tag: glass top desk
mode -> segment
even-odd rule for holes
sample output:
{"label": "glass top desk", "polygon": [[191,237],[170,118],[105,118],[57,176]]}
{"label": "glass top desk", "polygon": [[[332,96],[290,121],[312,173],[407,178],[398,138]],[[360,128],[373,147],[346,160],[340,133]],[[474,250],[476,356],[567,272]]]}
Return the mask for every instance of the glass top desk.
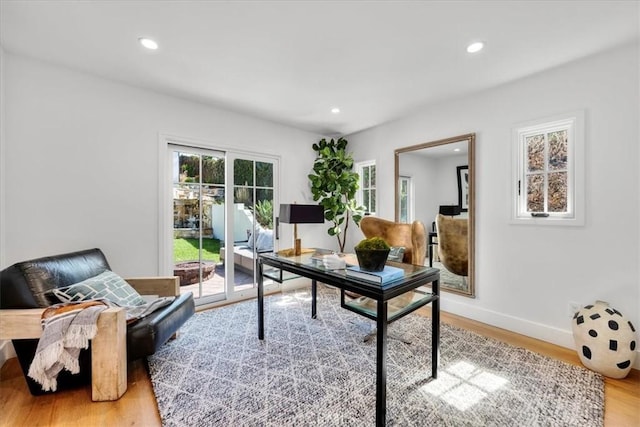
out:
{"label": "glass top desk", "polygon": [[[264,276],[281,283],[292,275],[309,278],[312,282],[312,297],[311,318],[316,318],[317,281],[341,289],[341,303],[344,308],[376,321],[377,330],[376,367],[376,426],[384,426],[386,417],[386,367],[387,345],[387,324],[431,302],[432,308],[432,377],[437,379],[440,322],[439,291],[440,273],[438,269],[388,261],[387,264],[404,269],[405,273],[403,278],[381,285],[345,275],[345,270],[328,270],[312,258],[312,253],[299,256],[286,257],[273,253],[259,254],[257,262],[258,274],[258,338],[264,340]],[[373,305],[358,304],[357,300],[345,302],[344,291],[356,293],[373,301]],[[410,291],[414,291],[409,303],[401,307],[397,307],[389,301]],[[417,288],[431,283],[430,293]]]}

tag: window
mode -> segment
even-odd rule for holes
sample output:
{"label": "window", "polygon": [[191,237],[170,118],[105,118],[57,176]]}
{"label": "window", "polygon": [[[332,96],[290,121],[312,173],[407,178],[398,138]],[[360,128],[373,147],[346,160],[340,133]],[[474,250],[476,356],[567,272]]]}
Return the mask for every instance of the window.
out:
{"label": "window", "polygon": [[549,119],[519,127],[514,130],[514,187],[513,220],[517,223],[575,225],[584,225],[583,191],[584,187],[583,171],[584,157],[583,113],[576,113],[559,118]]}
{"label": "window", "polygon": [[398,187],[399,197],[398,204],[399,222],[404,223],[413,223],[413,189],[412,178],[407,176],[400,176],[399,178]]}
{"label": "window", "polygon": [[375,161],[368,161],[355,164],[356,170],[360,178],[360,187],[356,197],[358,204],[364,206],[366,214],[376,214],[377,199],[376,188],[376,168]]}

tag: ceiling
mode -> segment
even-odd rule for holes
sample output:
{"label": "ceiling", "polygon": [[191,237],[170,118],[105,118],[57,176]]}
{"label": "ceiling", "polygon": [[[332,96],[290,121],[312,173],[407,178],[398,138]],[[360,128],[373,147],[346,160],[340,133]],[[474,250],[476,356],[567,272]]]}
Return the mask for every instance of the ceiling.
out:
{"label": "ceiling", "polygon": [[[151,90],[258,117],[328,136],[350,134],[409,114],[418,108],[481,91],[638,39],[640,17],[638,1],[235,1],[17,1],[1,0],[0,41],[5,52],[29,56]],[[143,49],[136,40],[142,36],[154,38],[160,46],[156,52]],[[473,55],[466,52],[466,45],[478,39],[486,42],[486,49]],[[341,114],[331,114],[331,107],[340,107]]]}

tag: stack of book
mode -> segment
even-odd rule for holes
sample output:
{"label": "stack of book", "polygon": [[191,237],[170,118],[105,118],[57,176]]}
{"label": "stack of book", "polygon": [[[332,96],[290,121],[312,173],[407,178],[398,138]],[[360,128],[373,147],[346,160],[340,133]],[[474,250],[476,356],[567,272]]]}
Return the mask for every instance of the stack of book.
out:
{"label": "stack of book", "polygon": [[349,266],[346,270],[346,275],[352,277],[380,284],[383,284],[404,278],[404,270],[400,268],[386,265],[382,271],[376,272],[362,270],[357,266]]}

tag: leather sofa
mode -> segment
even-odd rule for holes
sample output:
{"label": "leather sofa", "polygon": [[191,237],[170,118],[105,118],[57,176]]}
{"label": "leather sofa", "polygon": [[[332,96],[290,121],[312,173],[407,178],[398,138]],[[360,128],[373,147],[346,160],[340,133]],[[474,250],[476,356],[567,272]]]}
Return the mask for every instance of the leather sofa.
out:
{"label": "leather sofa", "polygon": [[[33,395],[45,394],[40,385],[27,376],[37,345],[38,339],[20,339],[25,337],[38,338],[24,333],[22,324],[24,319],[24,330],[35,330],[39,323],[39,316],[46,307],[58,302],[50,291],[55,288],[67,287],[111,269],[102,250],[98,248],[40,258],[17,263],[0,272],[0,305],[3,327],[0,339],[11,339],[30,390]],[[108,312],[118,320],[110,323],[113,331],[102,332],[109,337],[104,348],[109,355],[82,350],[80,357],[80,374],[73,375],[66,371],[61,372],[58,378],[58,390],[89,383],[92,370],[111,371],[90,359],[102,358],[102,362],[124,373],[124,390],[120,384],[117,397],[111,394],[109,398],[96,398],[96,387],[94,383],[94,400],[114,400],[120,397],[126,388],[126,363],[151,355],[172,337],[177,331],[196,311],[191,291],[180,295],[179,281],[177,277],[149,278],[125,279],[141,295],[176,296],[172,303],[125,327],[124,308],[110,308],[100,315],[98,326],[100,335],[100,319]],[[122,342],[122,351],[119,359],[113,348],[118,341]],[[126,357],[124,353],[125,335],[126,333]],[[106,379],[110,384],[113,379]],[[36,315],[30,316],[31,311]]]}

